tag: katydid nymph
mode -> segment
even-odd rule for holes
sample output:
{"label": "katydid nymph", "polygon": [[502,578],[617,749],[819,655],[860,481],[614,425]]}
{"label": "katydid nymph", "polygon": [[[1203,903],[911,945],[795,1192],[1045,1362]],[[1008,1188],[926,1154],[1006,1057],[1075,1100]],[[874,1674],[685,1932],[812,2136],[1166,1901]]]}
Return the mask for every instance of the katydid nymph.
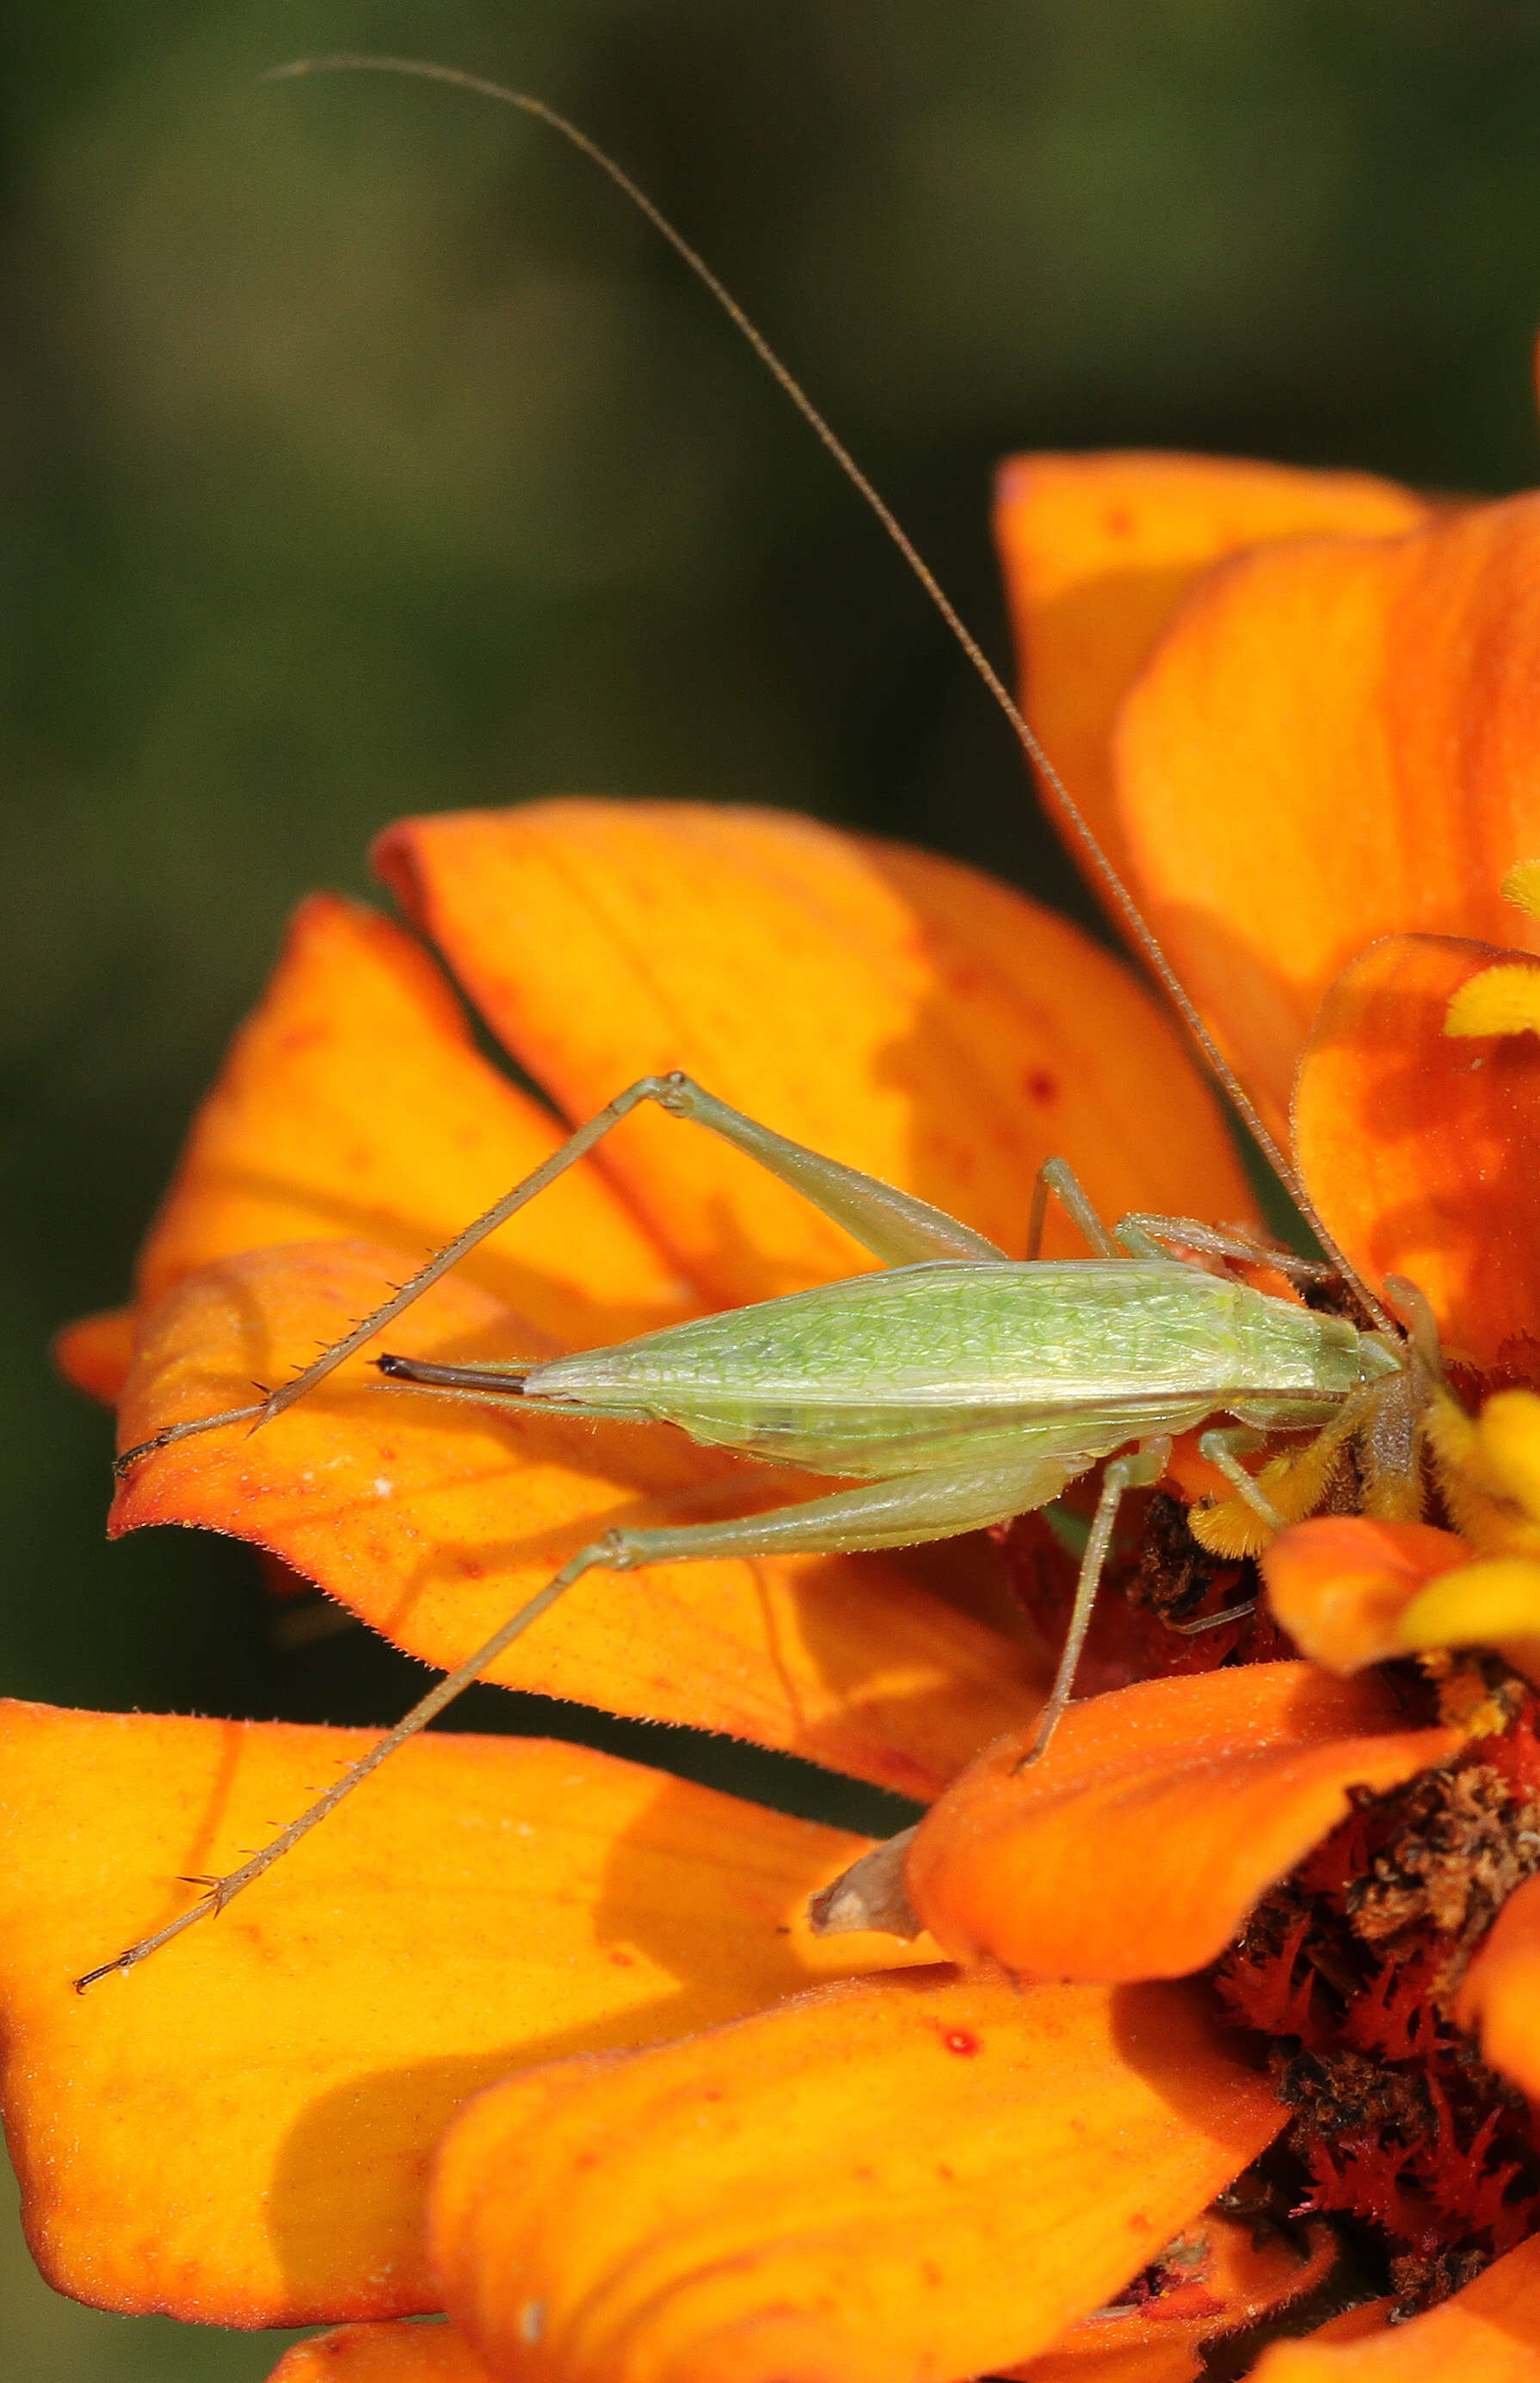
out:
{"label": "katydid nymph", "polygon": [[[781,1136],[677,1072],[635,1081],[295,1379],[253,1404],[173,1424],[118,1458],[120,1472],[170,1443],[211,1429],[267,1424],[388,1327],[425,1290],[644,1103],[725,1140],[844,1227],[881,1263],[878,1271],[674,1326],[616,1346],[527,1364],[441,1364],[382,1352],[378,1369],[400,1392],[673,1426],[698,1442],[816,1472],[847,1487],[742,1519],[611,1530],[585,1547],[310,1808],[187,1912],[77,1982],[129,1968],[250,1884],[471,1683],[586,1573],[696,1559],[861,1552],[948,1538],[1043,1507],[1098,1463],[1103,1466],[1063,1654],[1029,1760],[1041,1757],[1069,1698],[1122,1496],[1164,1473],[1175,1435],[1201,1430],[1201,1449],[1234,1492],[1224,1511],[1236,1552],[1247,1552],[1321,1498],[1351,1442],[1368,1506],[1410,1513],[1419,1508],[1416,1416],[1437,1370],[1436,1335],[1411,1286],[1389,1286],[1405,1335],[1334,1245],[1011,697],[900,527],[788,373],[703,262],[608,157],[541,103],[446,69],[367,58],[314,61],[289,73],[348,67],[410,72],[493,95],[552,125],[619,183],[730,315],[881,522],[959,641],[1039,772],[1052,781],[1088,859],[1220,1083],[1321,1242],[1325,1261],[1296,1258],[1193,1220],[1140,1214],[1104,1222],[1063,1161],[1048,1160],[1033,1192],[1027,1258],[1017,1261],[965,1224],[904,1192]],[[1262,1259],[1299,1281],[1338,1278],[1357,1303],[1360,1322],[1254,1288],[1237,1268]],[[1087,1258],[1045,1260],[1038,1255],[1049,1198],[1057,1196],[1089,1245]],[[1239,1460],[1279,1433],[1303,1444],[1259,1482]]]}

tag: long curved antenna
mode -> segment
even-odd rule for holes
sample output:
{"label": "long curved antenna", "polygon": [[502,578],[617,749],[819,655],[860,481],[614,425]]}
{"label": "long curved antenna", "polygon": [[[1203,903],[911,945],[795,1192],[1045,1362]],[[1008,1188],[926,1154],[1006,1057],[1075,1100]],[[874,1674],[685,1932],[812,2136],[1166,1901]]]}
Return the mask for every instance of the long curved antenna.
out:
{"label": "long curved antenna", "polygon": [[1053,790],[1080,847],[1132,937],[1259,1149],[1326,1253],[1379,1329],[1395,1330],[1394,1323],[1326,1228],[1312,1201],[1204,1023],[1159,941],[1016,701],[895,515],[750,317],[704,259],[615,160],[577,126],[540,99],[462,69],[389,55],[334,54],[296,60],[265,73],[263,81],[299,79],[321,73],[376,72],[436,82],[504,104],[547,125],[598,167],[638,210],[725,313],[879,522],[930,599],[1008,723],[1029,761]]}

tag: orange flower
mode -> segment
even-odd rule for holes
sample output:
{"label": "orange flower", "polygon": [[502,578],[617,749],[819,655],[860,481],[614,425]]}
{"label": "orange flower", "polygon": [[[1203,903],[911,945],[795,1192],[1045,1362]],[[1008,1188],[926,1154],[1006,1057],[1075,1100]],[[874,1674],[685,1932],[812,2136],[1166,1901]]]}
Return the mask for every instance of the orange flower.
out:
{"label": "orange flower", "polygon": [[[230,1912],[81,1999],[68,1980],[150,1927],[326,1784],[357,1741],[327,1731],[9,1710],[0,1775],[18,1825],[0,1932],[7,2108],[34,2249],[54,2281],[102,2304],[243,2323],[343,2322],[283,2373],[673,2380],[1195,2375],[1197,2343],[1315,2285],[1326,2240],[1261,2250],[1208,2204],[1288,2129],[1316,2209],[1364,2206],[1426,2271],[1402,2299],[1447,2288],[1443,2243],[1501,2256],[1451,2302],[1370,2345],[1397,2377],[1465,2370],[1485,2332],[1540,2343],[1521,2122],[1429,2100],[1417,2139],[1330,2128],[1320,2078],[1265,2077],[1233,2018],[1286,2036],[1338,2084],[1344,2011],[1374,2076],[1448,1994],[1513,2077],[1534,1929],[1521,1894],[1470,1961],[1497,1895],[1468,1898],[1413,2013],[1358,1957],[1350,1887],[1409,1844],[1429,1775],[1473,1797],[1517,1707],[1431,1693],[1285,1661],[1129,1685],[1075,1710],[1045,1763],[1010,1772],[1042,1687],[1031,1644],[977,1613],[957,1574],[876,1558],[695,1565],[586,1581],[497,1668],[508,1682],[788,1748],[935,1804],[907,1867],[930,1936],[811,1935],[805,1905],[862,1851],[860,1842],[570,1747],[419,1739]],[[1522,756],[1534,630],[1521,550],[1540,526],[1531,503],[1438,516],[1377,483],[1126,456],[1014,467],[1001,522],[1048,742],[1113,818],[1139,890],[1257,1098],[1280,1120],[1301,1048],[1300,1147],[1313,1194],[1357,1266],[1415,1275],[1461,1358],[1513,1368],[1534,1278],[1522,1272],[1529,1043],[1512,1034],[1462,1049],[1443,1033],[1448,995],[1498,958],[1449,943],[1489,923],[1497,880],[1540,845]],[[1061,921],[963,870],[771,815],[566,803],[393,830],[379,867],[510,1053],[573,1119],[643,1072],[681,1066],[772,1126],[915,1191],[1018,1250],[1036,1165],[1066,1154],[1099,1205],[1245,1219],[1246,1189],[1177,1040],[1124,973]],[[379,1286],[555,1146],[559,1129],[482,1056],[433,962],[383,917],[314,901],[201,1117],[143,1258],[138,1313],[75,1327],[66,1364],[122,1401],[124,1439],[233,1402],[371,1304]],[[375,1387],[359,1360],[255,1438],[216,1434],[165,1449],[123,1488],[114,1527],[192,1521],[246,1537],[426,1660],[462,1657],[606,1518],[784,1501],[786,1479],[637,1429],[438,1407]],[[841,1233],[709,1139],[641,1114],[396,1328],[406,1352],[540,1353],[832,1278],[863,1263]],[[1497,1825],[1532,1784],[1514,1756],[1483,1807]],[[1459,1449],[1449,1476],[1497,1500]],[[450,2328],[399,2322],[448,2303]]]}

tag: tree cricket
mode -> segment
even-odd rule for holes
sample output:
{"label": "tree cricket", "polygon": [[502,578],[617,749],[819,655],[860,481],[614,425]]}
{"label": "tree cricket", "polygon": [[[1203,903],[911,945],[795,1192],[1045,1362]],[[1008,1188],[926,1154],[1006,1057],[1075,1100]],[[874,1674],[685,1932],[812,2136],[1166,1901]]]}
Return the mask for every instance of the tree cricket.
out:
{"label": "tree cricket", "polygon": [[[1104,1465],[1059,1665],[1028,1761],[1041,1758],[1070,1697],[1122,1497],[1164,1475],[1176,1434],[1192,1432],[1234,1494],[1208,1514],[1205,1540],[1226,1554],[1254,1553],[1279,1527],[1319,1505],[1351,1448],[1369,1512],[1416,1514],[1421,1505],[1417,1417],[1438,1377],[1437,1332],[1412,1285],[1389,1283],[1390,1314],[1336,1246],[1012,697],[894,518],[807,398],[706,264],[610,157],[542,102],[447,68],[367,56],[301,62],[282,74],[355,69],[407,73],[494,97],[548,124],[609,174],[727,312],[887,531],[1003,711],[1029,760],[1053,786],[1088,860],[1206,1061],[1324,1252],[1324,1261],[1299,1258],[1193,1220],[1141,1214],[1104,1222],[1061,1159],[1040,1171],[1023,1261],[928,1203],[772,1132],[679,1072],[634,1082],[343,1338],[291,1380],[253,1404],[173,1424],[117,1459],[119,1474],[169,1444],[207,1430],[266,1425],[388,1327],[419,1296],[644,1103],[722,1138],[844,1227],[881,1262],[881,1270],[667,1327],[621,1344],[530,1364],[439,1364],[383,1352],[376,1362],[388,1381],[421,1394],[676,1427],[699,1443],[824,1474],[845,1488],[743,1519],[610,1531],[583,1548],[294,1821],[181,1916],[76,1982],[80,1988],[138,1962],[254,1882],[408,1738],[426,1725],[586,1573],[696,1559],[862,1552],[945,1539],[1043,1507],[1099,1463]],[[1254,1288],[1236,1268],[1261,1260],[1302,1284],[1337,1278],[1359,1304],[1361,1322]],[[1060,1201],[1092,1253],[1071,1261],[1039,1255],[1049,1199]],[[1298,1443],[1255,1475],[1240,1462],[1280,1433]]]}

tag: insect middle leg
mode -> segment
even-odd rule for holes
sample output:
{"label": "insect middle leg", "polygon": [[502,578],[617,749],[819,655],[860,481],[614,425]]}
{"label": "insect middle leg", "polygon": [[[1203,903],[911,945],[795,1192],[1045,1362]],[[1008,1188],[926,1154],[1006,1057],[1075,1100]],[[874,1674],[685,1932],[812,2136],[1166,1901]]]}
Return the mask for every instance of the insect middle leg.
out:
{"label": "insect middle leg", "polygon": [[1164,1435],[1149,1438],[1126,1455],[1114,1457],[1104,1467],[1101,1491],[1082,1559],[1069,1625],[1051,1692],[1039,1722],[1032,1744],[1015,1768],[1021,1771],[1042,1759],[1069,1702],[1122,1498],[1132,1488],[1149,1486],[1160,1478],[1171,1460],[1172,1441]]}
{"label": "insect middle leg", "polygon": [[1056,1156],[1045,1160],[1040,1167],[1034,1184],[1028,1232],[1027,1257],[1029,1262],[1037,1262],[1041,1256],[1049,1198],[1055,1195],[1097,1255],[1115,1261],[1126,1254],[1097,1212],[1068,1162]]}
{"label": "insect middle leg", "polygon": [[1056,1493],[1078,1464],[1078,1459],[1039,1451],[1004,1461],[1001,1456],[884,1479],[748,1518],[658,1528],[618,1528],[587,1544],[461,1665],[450,1673],[305,1811],[236,1871],[213,1882],[206,1898],[154,1933],[75,1982],[79,1991],[116,1970],[126,1970],[205,1916],[221,1909],[323,1821],[391,1754],[444,1710],[587,1572],[598,1568],[621,1572],[655,1562],[787,1554],[831,1554],[915,1545],[1001,1522]]}
{"label": "insect middle leg", "polygon": [[[1174,1224],[1176,1220],[1126,1215],[1111,1229],[1103,1220],[1068,1163],[1056,1155],[1044,1161],[1037,1174],[1029,1216],[1027,1254],[1029,1263],[1040,1260],[1049,1199],[1055,1195],[1097,1256],[1115,1262],[1127,1257],[1166,1259],[1171,1253],[1146,1227],[1151,1223]],[[1201,1236],[1207,1229],[1193,1225],[1193,1237]]]}

